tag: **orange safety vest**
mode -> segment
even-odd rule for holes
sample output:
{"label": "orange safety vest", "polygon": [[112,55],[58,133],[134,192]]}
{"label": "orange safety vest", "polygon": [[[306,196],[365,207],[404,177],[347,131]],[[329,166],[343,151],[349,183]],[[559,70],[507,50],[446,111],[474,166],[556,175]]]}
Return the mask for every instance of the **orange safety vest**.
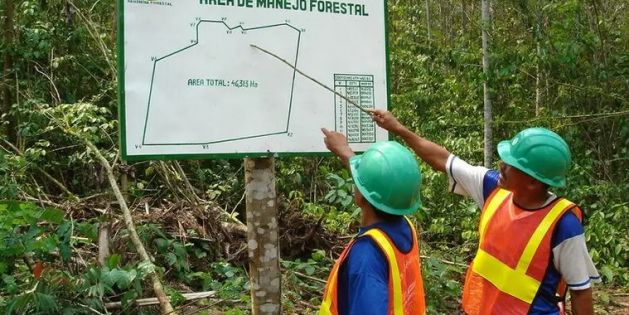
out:
{"label": "orange safety vest", "polygon": [[[419,259],[419,245],[416,231],[412,223],[406,219],[412,231],[413,239],[413,244],[410,251],[406,254],[401,252],[384,232],[377,228],[370,229],[358,237],[371,237],[376,243],[384,254],[387,260],[389,268],[388,297],[389,305],[388,310],[388,315],[418,315],[425,314],[425,307],[423,283],[421,273],[421,265]],[[356,239],[353,239],[346,247],[337,260],[329,276],[324,292],[323,301],[320,308],[319,315],[338,315],[337,291],[338,283],[337,278],[340,267],[343,263]]]}
{"label": "orange safety vest", "polygon": [[[497,187],[486,201],[480,218],[479,231],[480,238],[478,251],[467,272],[463,295],[463,310],[470,315],[498,314],[502,315],[517,314],[527,314],[534,299],[539,293],[541,284],[551,261],[551,239],[556,224],[563,215],[572,209],[581,221],[581,211],[574,203],[562,198],[555,201],[544,208],[534,211],[525,211],[517,207],[513,202],[511,192]],[[561,301],[565,295],[566,287],[563,281],[556,290]]]}

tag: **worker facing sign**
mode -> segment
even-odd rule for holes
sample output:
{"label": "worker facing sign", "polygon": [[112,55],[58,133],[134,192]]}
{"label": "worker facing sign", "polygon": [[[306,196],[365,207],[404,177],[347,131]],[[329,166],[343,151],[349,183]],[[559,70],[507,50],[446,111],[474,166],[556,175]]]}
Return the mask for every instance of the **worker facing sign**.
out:
{"label": "worker facing sign", "polygon": [[421,207],[420,193],[421,175],[417,162],[411,152],[397,142],[389,141],[375,143],[361,155],[354,155],[342,133],[321,129],[325,135],[325,146],[341,159],[350,170],[354,183],[354,200],[361,209],[362,219],[360,231],[350,242],[337,260],[328,278],[319,315],[352,314],[377,314],[412,315],[425,313],[424,293],[419,256],[419,244],[416,231],[413,225],[404,215],[411,214]]}
{"label": "worker facing sign", "polygon": [[566,291],[570,289],[573,314],[593,314],[591,282],[601,281],[587,250],[582,223],[582,210],[572,202],[549,191],[549,187],[564,187],[571,160],[570,151],[565,141],[557,134],[544,128],[531,128],[523,130],[512,139],[499,143],[498,152],[502,160],[499,171],[470,165],[440,146],[414,133],[401,124],[391,113],[383,110],[372,110],[372,117],[379,126],[402,137],[418,156],[436,170],[446,173],[449,177],[450,191],[473,198],[482,210],[479,227],[479,248],[466,276],[464,288],[462,308],[469,315],[488,314],[562,314]]}

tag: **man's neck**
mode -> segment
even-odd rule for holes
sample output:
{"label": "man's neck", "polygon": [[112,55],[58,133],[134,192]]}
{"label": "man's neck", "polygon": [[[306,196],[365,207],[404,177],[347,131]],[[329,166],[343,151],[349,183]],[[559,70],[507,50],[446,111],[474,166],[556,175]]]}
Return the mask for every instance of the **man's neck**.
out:
{"label": "man's neck", "polygon": [[377,217],[372,207],[366,206],[365,207],[361,207],[362,218],[361,222],[361,226],[364,227],[372,225],[381,221],[381,219]]}
{"label": "man's neck", "polygon": [[526,209],[538,209],[544,207],[550,195],[548,191],[543,191],[534,193],[528,192],[514,192],[513,198],[513,202],[520,207]]}

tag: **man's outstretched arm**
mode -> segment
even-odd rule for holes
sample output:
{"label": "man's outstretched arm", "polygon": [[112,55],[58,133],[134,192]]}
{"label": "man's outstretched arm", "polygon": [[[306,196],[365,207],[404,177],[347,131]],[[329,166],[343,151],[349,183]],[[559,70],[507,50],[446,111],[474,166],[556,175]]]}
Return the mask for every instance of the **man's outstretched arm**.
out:
{"label": "man's outstretched arm", "polygon": [[446,163],[450,154],[445,148],[422,137],[421,137],[410,130],[402,124],[394,117],[392,113],[382,109],[376,109],[374,110],[369,110],[372,114],[373,119],[380,127],[400,136],[406,143],[420,158],[434,169],[438,171],[445,172]]}

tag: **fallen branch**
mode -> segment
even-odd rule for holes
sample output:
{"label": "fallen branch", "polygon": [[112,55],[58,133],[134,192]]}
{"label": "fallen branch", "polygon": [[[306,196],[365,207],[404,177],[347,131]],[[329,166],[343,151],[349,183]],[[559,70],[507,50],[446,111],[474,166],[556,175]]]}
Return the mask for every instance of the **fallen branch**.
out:
{"label": "fallen branch", "polygon": [[464,264],[450,261],[433,257],[422,255],[420,255],[420,258],[425,259],[434,259],[439,261],[445,264],[459,266],[468,268],[467,267],[469,266],[466,264]]}
{"label": "fallen branch", "polygon": [[51,206],[56,208],[59,209],[66,209],[66,207],[65,206],[54,202],[36,198],[33,197],[25,194],[23,192],[22,197],[23,199],[35,202],[39,202],[45,205]]}
{"label": "fallen branch", "polygon": [[246,236],[247,234],[247,226],[241,223],[239,224],[235,223],[223,222],[221,224],[222,228],[226,230],[229,233],[233,234],[237,234],[241,236]]}
{"label": "fallen branch", "polygon": [[[185,299],[187,301],[199,299],[212,297],[216,295],[216,291],[208,291],[204,292],[183,293],[182,295]],[[159,304],[158,298],[154,297],[150,298],[146,298],[138,299],[133,302],[137,306],[146,306]],[[114,309],[118,309],[122,307],[122,302],[110,302],[105,304],[105,308],[109,310]]]}
{"label": "fallen branch", "polygon": [[309,308],[310,309],[316,309],[314,310],[318,309],[318,306],[316,306],[305,301],[301,300],[300,299],[299,304],[301,304]]}
{"label": "fallen branch", "polygon": [[324,283],[328,283],[325,280],[310,276],[296,271],[291,271],[295,274],[300,277],[311,280],[321,283],[326,284]]}
{"label": "fallen branch", "polygon": [[[123,195],[116,181],[116,177],[113,173],[113,169],[107,160],[93,143],[75,134],[73,134],[83,140],[87,146],[97,158],[105,169],[112,189],[123,213],[123,218],[133,244],[144,263],[149,264],[151,267],[153,264],[149,256],[136,231],[131,214]],[[155,270],[154,269],[150,271],[150,276],[153,284],[153,288],[159,302],[162,314],[169,313],[175,314],[172,306],[166,294],[159,278]]]}
{"label": "fallen branch", "polygon": [[242,301],[238,299],[233,299],[235,300],[216,300],[211,304],[198,308],[187,315],[191,315],[199,313],[208,309],[212,308],[221,303],[236,304],[242,303]]}

